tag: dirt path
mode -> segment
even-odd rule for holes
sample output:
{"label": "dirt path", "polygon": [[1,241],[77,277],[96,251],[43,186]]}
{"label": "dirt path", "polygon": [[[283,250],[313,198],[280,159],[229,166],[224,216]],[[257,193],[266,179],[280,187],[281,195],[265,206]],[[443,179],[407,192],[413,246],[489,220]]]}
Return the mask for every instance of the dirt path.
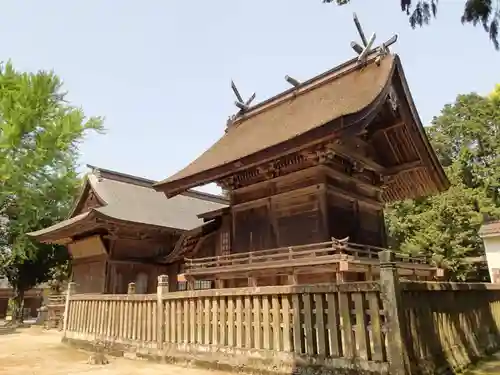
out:
{"label": "dirt path", "polygon": [[143,361],[109,357],[110,363],[103,366],[91,365],[87,364],[88,354],[68,347],[60,343],[61,337],[59,333],[48,331],[43,331],[38,328],[30,328],[11,334],[0,335],[0,375],[13,375],[17,374],[30,375],[78,375],[82,374],[89,375],[169,375],[228,375],[221,372],[159,364]]}
{"label": "dirt path", "polygon": [[[88,353],[70,348],[60,343],[61,337],[60,333],[49,331],[44,331],[39,328],[29,328],[10,334],[0,335],[0,375],[13,375],[17,374],[32,375],[147,375],[229,375],[226,373],[192,368],[188,368],[162,364],[157,364],[145,361],[108,357],[110,363],[104,366],[92,365],[87,364]],[[474,369],[466,371],[464,375],[479,375],[500,374],[500,353],[481,363]]]}

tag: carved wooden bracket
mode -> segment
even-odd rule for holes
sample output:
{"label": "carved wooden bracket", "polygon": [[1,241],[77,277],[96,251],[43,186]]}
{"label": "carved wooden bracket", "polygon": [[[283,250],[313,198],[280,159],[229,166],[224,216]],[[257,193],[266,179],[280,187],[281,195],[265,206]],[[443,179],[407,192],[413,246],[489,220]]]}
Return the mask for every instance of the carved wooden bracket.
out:
{"label": "carved wooden bracket", "polygon": [[399,99],[397,95],[396,91],[393,85],[391,85],[389,89],[388,100],[391,106],[391,109],[395,112],[397,112],[399,105]]}
{"label": "carved wooden bracket", "polygon": [[236,188],[235,180],[234,176],[230,176],[228,177],[217,181],[217,183],[221,188],[229,190],[234,190],[232,189]]}
{"label": "carved wooden bracket", "polygon": [[308,149],[301,152],[301,156],[307,161],[311,161],[317,164],[324,164],[332,160],[336,153],[331,149],[326,146],[328,145],[323,145],[312,149]]}
{"label": "carved wooden bracket", "polygon": [[258,167],[257,168],[258,172],[266,179],[271,179],[277,177],[279,174],[279,168],[276,167],[275,163],[270,163],[266,165],[262,165]]}

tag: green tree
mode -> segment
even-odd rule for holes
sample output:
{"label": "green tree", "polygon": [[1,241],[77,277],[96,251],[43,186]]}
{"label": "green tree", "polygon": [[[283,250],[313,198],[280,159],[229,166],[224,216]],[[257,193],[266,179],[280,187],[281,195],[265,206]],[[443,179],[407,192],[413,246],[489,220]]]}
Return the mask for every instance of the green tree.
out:
{"label": "green tree", "polygon": [[23,319],[19,313],[25,291],[39,284],[60,276],[61,271],[67,268],[68,254],[63,247],[36,243],[28,238],[26,233],[49,226],[65,218],[80,184],[76,171],[79,145],[88,131],[103,131],[102,118],[87,118],[81,109],[69,105],[65,98],[60,79],[52,72],[27,73],[16,71],[10,62],[0,66],[0,250],[0,275],[6,276],[15,293],[16,319]]}
{"label": "green tree", "polygon": [[492,97],[473,94],[459,95],[453,105],[445,105],[439,116],[433,119],[432,125],[427,131],[443,166],[448,167],[455,166],[461,183],[470,188],[484,190],[488,197],[492,198],[496,205],[500,207],[500,107]]}
{"label": "green tree", "polygon": [[[468,23],[475,26],[480,25],[487,33],[495,48],[499,51],[500,47],[498,35],[500,23],[500,0],[464,0],[464,9],[461,21],[463,24]],[[420,26],[428,25],[433,17],[436,17],[438,9],[438,0],[400,0],[400,5],[402,10],[409,18],[409,22],[412,28]],[[324,3],[335,3],[338,5],[344,5],[351,2],[351,0],[323,0]]]}
{"label": "green tree", "polygon": [[500,105],[500,84],[497,84],[494,89],[490,94],[489,97],[493,102],[494,104],[499,105]]}
{"label": "green tree", "polygon": [[454,279],[463,280],[474,275],[474,266],[466,259],[484,254],[483,243],[477,233],[485,218],[500,218],[500,108],[494,97],[473,94],[459,95],[454,104],[446,105],[439,116],[433,119],[432,125],[427,128],[427,132],[451,183],[450,189],[442,194],[422,199],[399,202],[390,206],[386,212],[387,225],[392,247],[406,253],[426,255],[448,270]]}

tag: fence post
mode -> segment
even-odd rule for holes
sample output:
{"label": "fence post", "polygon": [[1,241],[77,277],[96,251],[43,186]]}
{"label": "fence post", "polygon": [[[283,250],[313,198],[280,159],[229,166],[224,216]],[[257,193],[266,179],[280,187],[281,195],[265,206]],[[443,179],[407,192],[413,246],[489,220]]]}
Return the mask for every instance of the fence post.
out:
{"label": "fence post", "polygon": [[163,342],[165,341],[164,332],[165,332],[164,325],[169,323],[164,321],[165,319],[164,309],[163,302],[163,297],[164,293],[168,293],[168,277],[169,276],[165,275],[158,276],[157,293],[157,320],[156,325],[157,333],[156,338],[157,336],[157,346],[160,351],[163,347]]}
{"label": "fence post", "polygon": [[72,282],[71,281],[68,285],[66,293],[65,304],[64,314],[63,319],[63,337],[66,337],[66,333],[68,326],[69,315],[70,301],[72,295],[75,294],[76,288],[76,283]]}
{"label": "fence post", "polygon": [[136,294],[136,284],[134,282],[130,282],[128,285],[127,294]]}
{"label": "fence post", "polygon": [[400,285],[395,260],[395,255],[392,251],[385,250],[379,252],[380,268],[380,288],[386,323],[387,344],[388,342],[387,352],[390,375],[403,375],[407,374],[406,370],[407,358],[404,340],[404,326]]}

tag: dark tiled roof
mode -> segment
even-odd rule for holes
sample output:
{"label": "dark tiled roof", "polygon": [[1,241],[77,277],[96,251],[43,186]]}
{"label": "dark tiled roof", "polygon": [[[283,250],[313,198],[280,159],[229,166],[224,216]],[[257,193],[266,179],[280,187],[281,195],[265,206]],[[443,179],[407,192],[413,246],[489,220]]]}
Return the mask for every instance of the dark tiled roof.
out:
{"label": "dark tiled roof", "polygon": [[[98,215],[129,222],[156,226],[184,230],[190,230],[203,224],[203,220],[197,216],[202,213],[219,209],[226,206],[226,200],[220,196],[194,191],[187,191],[181,195],[169,199],[162,193],[156,191],[151,187],[154,181],[144,179],[107,170],[93,167],[93,171],[86,176],[86,182],[104,204],[104,206],[91,209],[88,213],[79,214],[45,229],[30,233],[33,238],[65,228],[82,221],[93,215]],[[85,195],[81,195],[80,200],[84,199]]]}

